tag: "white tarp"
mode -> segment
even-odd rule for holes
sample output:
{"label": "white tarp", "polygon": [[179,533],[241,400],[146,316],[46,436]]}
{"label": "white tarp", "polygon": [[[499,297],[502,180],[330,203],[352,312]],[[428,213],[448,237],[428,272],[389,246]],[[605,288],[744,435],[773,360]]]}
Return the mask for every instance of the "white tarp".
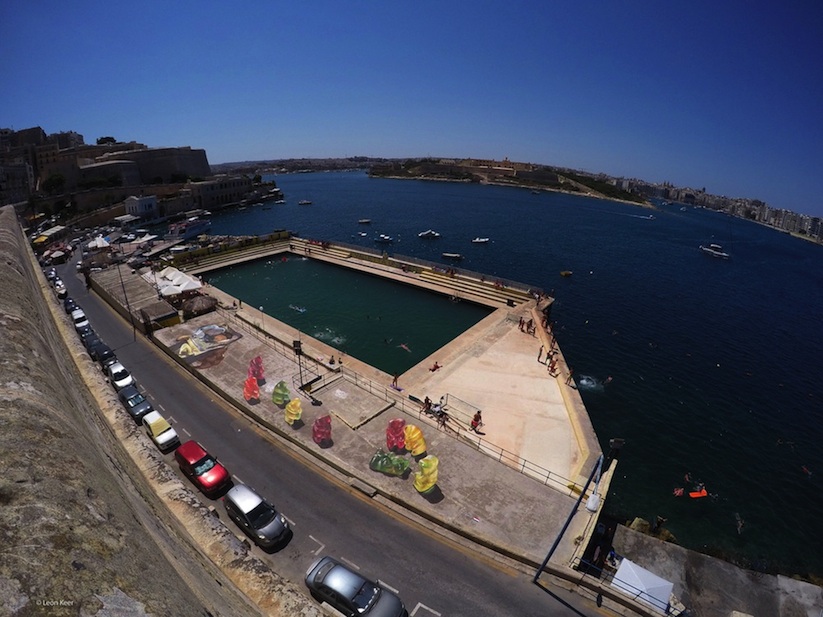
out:
{"label": "white tarp", "polygon": [[665,614],[673,591],[673,583],[668,581],[624,558],[621,563],[613,579],[611,586],[632,597],[656,609]]}
{"label": "white tarp", "polygon": [[202,283],[196,278],[186,274],[173,267],[168,267],[159,272],[146,272],[142,277],[149,283],[157,287],[159,293],[164,296],[176,295],[185,291],[191,291],[202,287]]}
{"label": "white tarp", "polygon": [[102,236],[98,236],[87,244],[87,248],[91,249],[95,249],[106,248],[110,246],[109,242]]}

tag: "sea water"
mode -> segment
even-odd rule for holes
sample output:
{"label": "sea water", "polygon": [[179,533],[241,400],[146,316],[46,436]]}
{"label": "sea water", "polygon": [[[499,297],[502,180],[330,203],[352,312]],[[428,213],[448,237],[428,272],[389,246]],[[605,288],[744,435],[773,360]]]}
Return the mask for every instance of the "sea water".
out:
{"label": "sea water", "polygon": [[[606,504],[606,511],[620,519],[666,517],[666,525],[682,546],[724,557],[757,570],[823,575],[823,553],[813,549],[819,537],[817,514],[823,510],[823,387],[820,380],[823,302],[823,248],[742,219],[678,204],[650,210],[626,204],[557,193],[534,194],[524,189],[469,184],[369,178],[362,171],[271,176],[286,195],[286,202],[214,214],[212,234],[260,234],[286,228],[306,237],[354,244],[440,262],[442,251],[462,254],[459,267],[540,287],[557,298],[552,316],[560,346],[577,379],[578,386],[604,450],[613,436],[626,440]],[[697,248],[708,241],[721,244],[732,254],[729,261],[712,258]],[[710,495],[699,500],[675,495],[676,489],[692,490],[702,482]],[[382,232],[395,238],[391,245],[375,244],[374,237]],[[431,228],[442,237],[423,240],[416,235]],[[476,236],[491,238],[487,244],[472,244]]]}

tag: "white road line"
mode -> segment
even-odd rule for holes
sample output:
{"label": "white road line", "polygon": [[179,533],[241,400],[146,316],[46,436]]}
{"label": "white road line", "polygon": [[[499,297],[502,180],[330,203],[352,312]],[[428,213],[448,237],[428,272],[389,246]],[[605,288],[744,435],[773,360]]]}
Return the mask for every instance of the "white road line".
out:
{"label": "white road line", "polygon": [[242,484],[245,484],[239,477],[233,474],[232,473],[232,477],[238,482]]}
{"label": "white road line", "polygon": [[169,415],[167,419],[171,422],[173,423],[177,423],[177,421],[172,417],[174,416]]}
{"label": "white road line", "polygon": [[157,404],[156,407],[164,412],[165,412],[165,409],[163,405],[161,404]]}
{"label": "white road line", "polygon": [[325,544],[322,543],[311,535],[308,537],[319,545],[319,548],[315,551],[312,554],[317,555],[325,548]]}
{"label": "white road line", "polygon": [[184,429],[180,429],[189,437],[193,436],[187,430],[183,428]]}
{"label": "white road line", "polygon": [[383,581],[379,579],[378,578],[377,582],[384,587],[389,590],[396,594],[400,594],[399,593],[398,589],[393,588]]}
{"label": "white road line", "polygon": [[295,524],[292,519],[284,516],[286,515],[283,515],[284,519],[288,522],[291,527],[294,527],[295,525]]}
{"label": "white road line", "polygon": [[419,608],[439,617],[441,617],[441,613],[436,611],[421,603],[418,603],[410,614],[411,617],[415,617],[418,613]]}
{"label": "white road line", "polygon": [[359,571],[361,569],[358,565],[351,561],[345,558],[341,557],[340,560],[348,565],[353,568]]}

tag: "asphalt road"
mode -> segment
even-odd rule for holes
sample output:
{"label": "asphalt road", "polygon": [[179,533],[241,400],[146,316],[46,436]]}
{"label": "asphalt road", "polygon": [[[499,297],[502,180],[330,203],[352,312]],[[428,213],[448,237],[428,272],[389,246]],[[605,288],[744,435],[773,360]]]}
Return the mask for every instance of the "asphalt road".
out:
{"label": "asphalt road", "polygon": [[[281,510],[292,526],[293,535],[287,544],[269,555],[255,547],[255,551],[283,576],[301,584],[307,568],[317,556],[328,554],[338,558],[399,593],[413,617],[446,616],[528,616],[614,614],[597,608],[593,602],[554,585],[545,576],[541,580],[551,593],[531,583],[531,575],[512,566],[491,559],[465,545],[454,542],[370,499],[336,478],[333,473],[293,453],[278,438],[258,428],[160,352],[138,331],[134,334],[130,325],[94,294],[87,291],[72,262],[57,268],[71,296],[81,305],[98,335],[112,348],[156,408],[173,423],[182,441],[192,438],[198,440],[228,468],[236,482],[246,483]],[[204,503],[215,505],[223,520],[240,536],[244,535],[228,519],[221,503],[201,497]],[[171,453],[165,459],[179,473]]]}

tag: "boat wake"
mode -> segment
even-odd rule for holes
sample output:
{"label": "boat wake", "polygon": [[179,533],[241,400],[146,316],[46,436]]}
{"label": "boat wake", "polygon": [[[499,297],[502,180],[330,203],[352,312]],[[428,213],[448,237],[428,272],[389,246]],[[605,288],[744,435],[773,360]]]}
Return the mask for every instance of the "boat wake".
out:
{"label": "boat wake", "polygon": [[577,381],[578,389],[594,392],[602,392],[605,390],[604,383],[594,377],[586,375],[581,375]]}

